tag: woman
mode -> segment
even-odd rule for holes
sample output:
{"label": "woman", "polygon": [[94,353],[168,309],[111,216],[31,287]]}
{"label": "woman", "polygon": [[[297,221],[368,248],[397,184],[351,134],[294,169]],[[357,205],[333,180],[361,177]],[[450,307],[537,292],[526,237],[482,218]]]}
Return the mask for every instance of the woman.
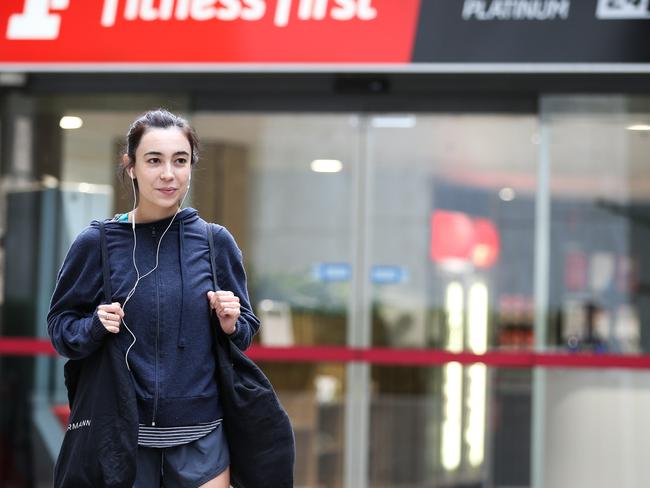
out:
{"label": "woman", "polygon": [[198,160],[198,141],[195,133],[185,120],[162,109],[145,113],[133,123],[127,135],[126,150],[121,163],[122,176],[130,179],[134,194],[134,209],[105,222],[106,235],[114,302],[102,305],[102,277],[98,222],[94,222],[79,235],[71,246],[59,273],[48,316],[48,331],[56,350],[64,356],[74,359],[85,358],[99,348],[107,334],[116,334],[134,381],[139,417],[136,487],[228,487],[230,482],[228,448],[221,421],[222,416],[216,379],[210,315],[214,311],[223,330],[241,350],[247,349],[260,324],[250,307],[241,253],[233,238],[225,228],[213,225],[212,235],[216,248],[220,290],[213,290],[206,224],[194,209],[180,207],[190,188],[192,169]]}

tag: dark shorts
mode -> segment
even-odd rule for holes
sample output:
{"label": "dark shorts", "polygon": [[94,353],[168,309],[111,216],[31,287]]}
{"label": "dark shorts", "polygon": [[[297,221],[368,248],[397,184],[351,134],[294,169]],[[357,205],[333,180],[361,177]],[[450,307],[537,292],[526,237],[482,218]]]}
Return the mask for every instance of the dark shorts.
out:
{"label": "dark shorts", "polygon": [[195,441],[183,445],[166,448],[151,448],[139,446],[137,453],[137,466],[136,481],[132,488],[154,488],[162,486],[166,488],[190,488],[197,487],[213,479],[223,472],[230,464],[228,448],[222,424],[209,434]]}

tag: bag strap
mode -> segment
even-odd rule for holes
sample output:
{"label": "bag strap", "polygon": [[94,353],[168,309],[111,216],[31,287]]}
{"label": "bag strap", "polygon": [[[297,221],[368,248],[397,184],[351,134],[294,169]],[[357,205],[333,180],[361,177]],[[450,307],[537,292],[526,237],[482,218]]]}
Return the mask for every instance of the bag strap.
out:
{"label": "bag strap", "polygon": [[[210,255],[210,263],[212,275],[213,286],[215,291],[220,290],[217,277],[216,258],[216,252],[214,242],[214,238],[212,230],[214,226],[210,223],[206,223],[207,237],[209,245]],[[222,330],[215,313],[211,309],[211,316],[214,320],[216,322],[214,326],[216,334],[217,343],[223,348],[226,355],[232,363],[231,356],[231,344],[230,340],[223,330]]]}
{"label": "bag strap", "polygon": [[103,274],[103,288],[105,303],[111,303],[112,299],[112,292],[110,280],[110,269],[108,259],[108,252],[105,234],[105,229],[104,222],[99,221],[100,237],[101,255]]}
{"label": "bag strap", "polygon": [[206,222],[207,236],[209,245],[210,257],[210,263],[212,275],[213,286],[215,291],[220,289],[218,284],[216,268],[215,262],[216,254],[214,244],[212,229],[212,225]]}

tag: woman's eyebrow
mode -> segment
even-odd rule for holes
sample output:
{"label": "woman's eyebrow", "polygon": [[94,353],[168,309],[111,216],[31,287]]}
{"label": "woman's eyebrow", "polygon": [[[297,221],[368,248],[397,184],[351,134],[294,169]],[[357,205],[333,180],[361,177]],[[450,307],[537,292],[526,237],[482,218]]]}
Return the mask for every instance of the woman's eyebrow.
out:
{"label": "woman's eyebrow", "polygon": [[[149,151],[144,154],[144,156],[155,155],[155,156],[159,156],[163,155],[163,153],[159,151]],[[176,151],[173,155],[173,156],[184,155],[189,156],[189,152],[183,150],[181,151]]]}

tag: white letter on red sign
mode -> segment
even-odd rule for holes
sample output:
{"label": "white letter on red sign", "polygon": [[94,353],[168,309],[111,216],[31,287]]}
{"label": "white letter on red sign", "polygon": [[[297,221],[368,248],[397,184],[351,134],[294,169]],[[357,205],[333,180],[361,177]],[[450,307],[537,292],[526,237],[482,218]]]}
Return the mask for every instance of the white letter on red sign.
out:
{"label": "white letter on red sign", "polygon": [[291,0],[278,0],[276,7],[274,22],[277,27],[285,27],[288,23],[291,10]]}
{"label": "white letter on red sign", "polygon": [[359,0],[358,8],[357,13],[358,18],[362,20],[371,20],[377,17],[377,11],[371,4],[372,0]]}
{"label": "white letter on red sign", "polygon": [[218,8],[216,15],[219,20],[228,21],[236,20],[240,17],[241,11],[241,7],[240,0],[221,0],[222,7]]}
{"label": "white letter on red sign", "polygon": [[105,0],[104,2],[101,20],[101,25],[104,27],[111,27],[115,24],[118,4],[118,0]]}
{"label": "white letter on red sign", "polygon": [[298,11],[298,18],[301,20],[310,20],[313,8],[313,0],[300,0]]}
{"label": "white letter on red sign", "polygon": [[199,21],[212,19],[216,17],[216,11],[214,5],[216,0],[193,0],[191,8],[191,15],[193,19]]}
{"label": "white letter on red sign", "polygon": [[161,0],[159,8],[159,16],[160,20],[167,20],[171,19],[173,12],[174,0]]}
{"label": "white letter on red sign", "polygon": [[335,0],[338,5],[339,6],[332,9],[331,15],[333,19],[341,21],[347,21],[356,17],[362,20],[371,20],[377,17],[377,10],[371,6],[372,0],[357,0],[344,0]]}
{"label": "white letter on red sign", "polygon": [[175,18],[181,21],[185,20],[189,17],[190,7],[190,0],[178,0],[176,5]]}
{"label": "white letter on red sign", "polygon": [[353,19],[356,15],[356,10],[357,5],[355,0],[335,0],[335,3],[339,6],[332,8],[331,15],[333,19],[341,21],[347,21]]}
{"label": "white letter on red sign", "polygon": [[300,20],[322,20],[326,17],[327,13],[328,0],[300,0],[299,8],[298,12],[298,16]]}
{"label": "white letter on red sign", "polygon": [[50,8],[57,9],[64,9],[68,7],[68,0],[25,0],[23,12],[19,14],[14,14],[9,17],[6,36],[9,39],[19,39],[50,40],[55,39],[59,36],[60,22],[60,16],[49,12]]}
{"label": "white letter on red sign", "polygon": [[148,21],[154,21],[158,19],[158,11],[153,5],[154,0],[142,0],[140,7],[140,12],[139,16],[141,20]]}
{"label": "white letter on red sign", "polygon": [[327,6],[328,0],[315,0],[315,4],[313,12],[313,18],[316,20],[322,20],[326,17],[327,13]]}
{"label": "white letter on red sign", "polygon": [[244,0],[244,4],[247,5],[242,14],[242,19],[249,21],[255,21],[259,20],[264,17],[266,10],[266,5],[265,0]]}
{"label": "white letter on red sign", "polygon": [[139,0],[127,0],[127,4],[125,10],[125,18],[128,20],[136,20],[138,16],[139,4]]}

